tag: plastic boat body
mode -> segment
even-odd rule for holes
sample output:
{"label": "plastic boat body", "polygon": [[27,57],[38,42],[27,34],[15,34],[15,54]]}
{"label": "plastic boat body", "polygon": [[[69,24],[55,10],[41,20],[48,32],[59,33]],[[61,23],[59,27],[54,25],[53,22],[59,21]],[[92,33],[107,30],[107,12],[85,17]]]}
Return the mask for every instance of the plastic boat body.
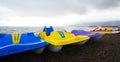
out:
{"label": "plastic boat body", "polygon": [[89,39],[89,37],[87,36],[76,36],[72,33],[70,33],[63,31],[54,31],[52,26],[48,28],[45,27],[43,32],[40,33],[41,38],[50,44],[54,45],[55,46],[61,46],[75,43],[82,42],[83,42]]}
{"label": "plastic boat body", "polygon": [[76,36],[81,35],[85,35],[91,37],[89,38],[94,38],[98,37],[103,36],[103,34],[97,33],[92,33],[87,31],[81,30],[72,30],[71,34],[72,33],[74,33]]}
{"label": "plastic boat body", "polygon": [[3,56],[13,54],[22,52],[30,50],[32,50],[43,47],[47,45],[47,43],[42,40],[41,39],[39,36],[35,36],[33,32],[29,32],[31,33],[19,33],[5,34],[0,34],[0,56]]}
{"label": "plastic boat body", "polygon": [[105,34],[118,33],[120,32],[119,30],[116,30],[116,28],[107,28],[97,27],[97,28],[90,31],[90,32],[95,33],[100,33]]}

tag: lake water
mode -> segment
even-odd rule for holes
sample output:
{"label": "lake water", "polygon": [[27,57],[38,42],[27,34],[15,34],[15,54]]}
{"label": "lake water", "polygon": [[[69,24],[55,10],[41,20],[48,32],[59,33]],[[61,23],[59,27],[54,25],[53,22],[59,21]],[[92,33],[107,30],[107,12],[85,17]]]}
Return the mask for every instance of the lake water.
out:
{"label": "lake water", "polygon": [[[0,27],[0,33],[8,33],[21,32],[39,32],[43,31],[43,28],[45,27]],[[70,32],[75,29],[79,29],[88,31],[94,28],[82,26],[62,26],[60,27],[54,27],[54,30],[59,30],[57,31],[62,30],[67,30],[65,31]]]}

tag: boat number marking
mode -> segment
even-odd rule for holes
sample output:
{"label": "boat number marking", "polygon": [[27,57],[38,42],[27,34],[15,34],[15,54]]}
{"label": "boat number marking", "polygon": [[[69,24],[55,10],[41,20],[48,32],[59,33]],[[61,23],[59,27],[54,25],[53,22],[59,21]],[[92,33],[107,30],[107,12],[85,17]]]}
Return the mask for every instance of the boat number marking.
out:
{"label": "boat number marking", "polygon": [[65,38],[65,36],[63,32],[62,31],[58,31],[58,32],[62,38]]}
{"label": "boat number marking", "polygon": [[20,33],[12,33],[12,40],[13,44],[19,44],[20,43],[20,39],[22,34]]}

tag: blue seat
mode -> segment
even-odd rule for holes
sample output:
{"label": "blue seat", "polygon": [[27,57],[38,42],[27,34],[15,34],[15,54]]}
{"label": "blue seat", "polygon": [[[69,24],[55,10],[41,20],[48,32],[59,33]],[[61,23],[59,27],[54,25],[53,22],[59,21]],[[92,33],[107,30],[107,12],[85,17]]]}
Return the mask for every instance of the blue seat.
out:
{"label": "blue seat", "polygon": [[48,27],[45,26],[43,31],[46,31],[46,35],[49,36],[52,31],[54,31],[54,30],[52,26]]}

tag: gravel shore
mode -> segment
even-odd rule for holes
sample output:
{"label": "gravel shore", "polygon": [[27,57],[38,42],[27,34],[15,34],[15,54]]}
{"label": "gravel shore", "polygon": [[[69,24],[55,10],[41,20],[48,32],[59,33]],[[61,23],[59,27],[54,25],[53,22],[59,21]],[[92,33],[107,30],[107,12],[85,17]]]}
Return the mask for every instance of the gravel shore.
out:
{"label": "gravel shore", "polygon": [[43,53],[39,55],[34,53],[30,51],[18,54],[9,55],[9,56],[0,57],[0,62],[120,62],[120,34],[107,34],[105,35],[100,39],[96,41],[92,40],[89,41],[85,44],[80,46],[72,45],[68,45],[63,47],[62,51],[61,51],[57,53],[53,53],[51,52],[46,49],[45,50]]}

